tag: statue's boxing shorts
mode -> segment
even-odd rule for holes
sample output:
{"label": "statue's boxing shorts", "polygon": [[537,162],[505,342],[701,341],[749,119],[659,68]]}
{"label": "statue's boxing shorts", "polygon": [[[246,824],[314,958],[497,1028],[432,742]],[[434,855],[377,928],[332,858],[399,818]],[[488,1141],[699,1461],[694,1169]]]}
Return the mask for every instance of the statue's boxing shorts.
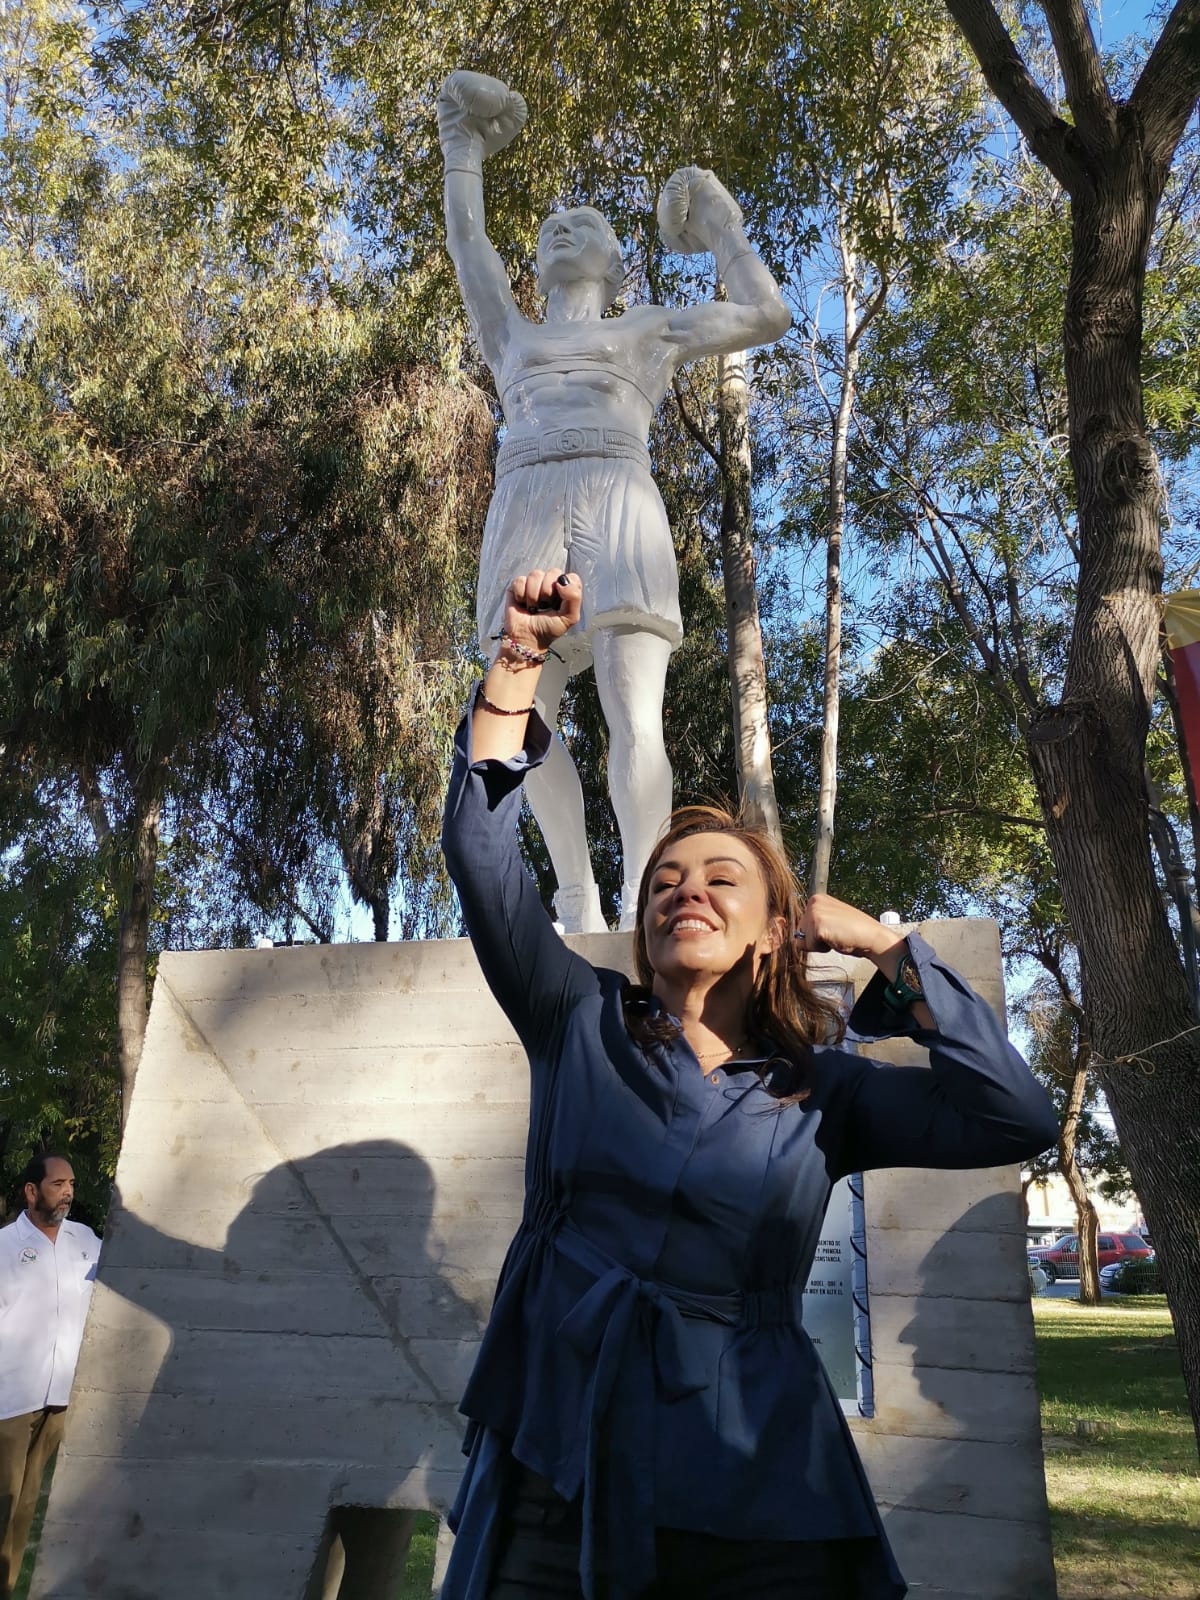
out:
{"label": "statue's boxing shorts", "polygon": [[579,573],[583,588],[583,612],[579,624],[555,646],[574,674],[592,664],[591,634],[598,628],[628,626],[661,635],[675,650],[683,637],[675,556],[666,510],[650,472],[647,446],[637,436],[611,429],[566,427],[538,437],[507,440],[498,451],[495,491],[486,520],[480,562],[476,617],[484,655],[494,654],[491,637],[501,629],[506,590],[514,575],[555,567]]}

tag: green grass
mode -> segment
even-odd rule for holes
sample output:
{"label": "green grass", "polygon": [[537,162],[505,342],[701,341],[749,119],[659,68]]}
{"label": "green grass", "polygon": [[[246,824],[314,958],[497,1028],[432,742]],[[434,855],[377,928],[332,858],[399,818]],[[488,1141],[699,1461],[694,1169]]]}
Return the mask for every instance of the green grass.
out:
{"label": "green grass", "polygon": [[428,1600],[431,1595],[439,1520],[433,1513],[422,1513],[413,1532],[409,1548],[404,1580],[396,1600]]}
{"label": "green grass", "polygon": [[[1068,1299],[1034,1301],[1046,1471],[1060,1600],[1200,1600],[1200,1469],[1171,1320],[1163,1296],[1106,1300],[1100,1308],[1088,1308]],[[1099,1433],[1081,1438],[1076,1421],[1095,1423]]]}

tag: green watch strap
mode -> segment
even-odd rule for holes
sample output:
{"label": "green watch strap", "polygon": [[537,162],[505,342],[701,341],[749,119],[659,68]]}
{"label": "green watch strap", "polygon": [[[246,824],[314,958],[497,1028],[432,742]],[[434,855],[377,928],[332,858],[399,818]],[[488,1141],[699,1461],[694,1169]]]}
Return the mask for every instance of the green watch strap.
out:
{"label": "green watch strap", "polygon": [[893,1010],[904,1011],[911,1007],[913,1002],[924,998],[924,991],[920,984],[919,974],[914,960],[910,953],[906,953],[899,963],[896,978],[884,985],[884,1000]]}

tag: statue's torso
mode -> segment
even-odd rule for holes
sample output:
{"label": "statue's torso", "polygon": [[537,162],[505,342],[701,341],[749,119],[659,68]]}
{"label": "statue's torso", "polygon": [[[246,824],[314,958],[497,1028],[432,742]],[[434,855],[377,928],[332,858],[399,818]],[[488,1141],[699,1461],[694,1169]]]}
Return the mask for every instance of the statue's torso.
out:
{"label": "statue's torso", "polygon": [[496,380],[510,437],[533,436],[566,426],[614,427],[645,438],[653,414],[665,392],[672,370],[672,351],[659,332],[665,313],[658,307],[642,307],[617,318],[557,323],[534,323],[514,316],[505,352]]}

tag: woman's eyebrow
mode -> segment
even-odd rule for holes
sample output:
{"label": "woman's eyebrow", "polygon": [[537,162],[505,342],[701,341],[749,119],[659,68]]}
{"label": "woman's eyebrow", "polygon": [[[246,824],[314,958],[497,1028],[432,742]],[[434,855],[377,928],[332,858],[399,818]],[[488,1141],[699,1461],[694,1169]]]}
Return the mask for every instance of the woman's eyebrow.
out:
{"label": "woman's eyebrow", "polygon": [[[745,863],[736,857],[724,856],[717,856],[704,859],[703,865],[708,866],[719,864],[733,865],[745,871]],[[679,861],[671,860],[661,860],[656,864],[655,873],[665,870],[681,871]]]}

